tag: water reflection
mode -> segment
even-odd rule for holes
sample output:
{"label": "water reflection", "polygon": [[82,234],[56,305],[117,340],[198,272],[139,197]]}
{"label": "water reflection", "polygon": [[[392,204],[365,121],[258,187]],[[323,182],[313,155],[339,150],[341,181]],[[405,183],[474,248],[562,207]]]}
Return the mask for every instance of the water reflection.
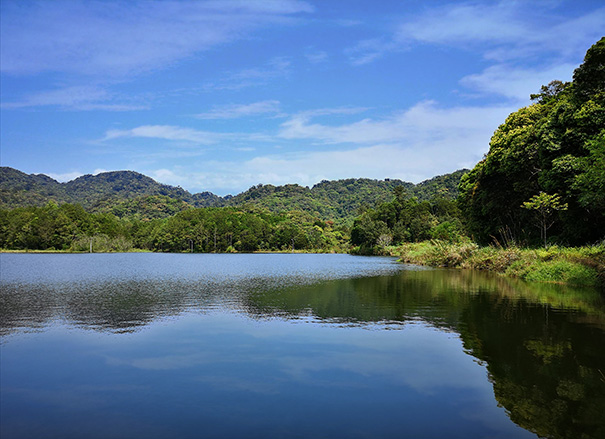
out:
{"label": "water reflection", "polygon": [[[199,349],[169,351],[166,355],[108,356],[108,363],[148,371],[167,371],[186,368],[203,370],[213,363],[221,366],[195,378],[210,392],[233,392],[272,395],[284,393],[283,383],[294,377],[316,391],[321,386],[352,386],[347,374],[392,376],[416,392],[414,398],[421,398],[444,386],[461,392],[474,380],[462,360],[447,349],[451,345],[442,334],[458,334],[461,349],[486,366],[497,402],[504,407],[512,422],[543,438],[605,438],[605,327],[605,307],[602,295],[594,290],[522,282],[475,272],[439,270],[407,270],[389,260],[327,259],[322,255],[312,270],[299,259],[293,259],[295,270],[272,264],[279,259],[266,259],[252,268],[225,268],[225,259],[205,270],[183,267],[181,258],[174,270],[153,269],[125,276],[88,275],[72,278],[56,272],[53,281],[31,280],[3,274],[0,308],[0,329],[6,344],[23,331],[42,330],[58,323],[111,334],[136,331],[172,317],[202,316],[210,323],[203,328],[211,334],[223,316],[241,315],[253,322],[311,323],[310,329],[324,326],[354,328],[356,332],[339,333],[327,352],[309,341],[314,332],[307,330],[296,354],[281,351],[279,345],[262,345],[263,356],[258,359],[258,342],[268,335],[236,336],[225,329],[219,346],[207,345],[199,339],[191,338]],[[365,337],[367,328],[373,331],[406,329],[409,335],[384,349],[373,344],[377,339]],[[414,353],[419,341],[434,347],[429,356],[419,361],[421,369],[401,359],[402,353]],[[262,382],[257,377],[270,368],[276,368],[272,375],[279,378]],[[334,369],[339,364],[339,374],[321,375]],[[226,353],[221,345],[226,343],[235,348]],[[370,393],[361,380],[353,382]],[[291,326],[280,326],[287,335]],[[438,328],[438,332],[427,332],[425,328]],[[191,336],[180,332],[177,339]],[[288,337],[301,337],[299,331]],[[364,352],[361,360],[356,350]]]}

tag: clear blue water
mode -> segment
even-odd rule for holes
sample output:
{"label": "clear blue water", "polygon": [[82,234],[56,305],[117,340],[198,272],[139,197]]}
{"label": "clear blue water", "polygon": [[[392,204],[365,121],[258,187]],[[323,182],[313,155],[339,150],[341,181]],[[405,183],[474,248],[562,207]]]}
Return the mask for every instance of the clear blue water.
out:
{"label": "clear blue water", "polygon": [[448,438],[604,437],[605,428],[605,356],[605,313],[601,295],[596,291],[532,285],[470,272],[421,269],[397,263],[393,258],[372,258],[343,255],[261,254],[249,255],[139,254],[46,255],[1,254],[0,349],[0,435],[2,439],[19,438]]}

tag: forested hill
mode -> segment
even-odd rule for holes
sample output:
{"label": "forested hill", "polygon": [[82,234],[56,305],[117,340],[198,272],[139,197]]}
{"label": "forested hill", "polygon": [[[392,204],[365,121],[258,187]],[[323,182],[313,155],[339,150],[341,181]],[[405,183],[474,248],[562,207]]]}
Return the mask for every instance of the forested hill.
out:
{"label": "forested hill", "polygon": [[308,212],[327,220],[348,220],[356,216],[360,208],[369,207],[391,200],[393,196],[393,188],[403,186],[409,196],[417,196],[421,201],[437,196],[453,199],[457,196],[459,181],[466,170],[461,170],[425,181],[416,185],[398,180],[349,179],[333,181],[323,181],[310,188],[294,184],[281,186],[257,185],[242,193],[235,196],[220,197],[209,192],[192,194],[182,188],[161,184],[146,176],[132,171],[117,171],[83,176],[63,184],[43,174],[30,175],[8,167],[0,167],[0,208],[11,208],[27,206],[42,206],[52,201],[58,204],[79,204],[91,212],[110,212],[120,216],[136,216],[147,219],[166,217],[191,207],[214,207],[252,205],[276,212],[298,210]]}
{"label": "forested hill", "polygon": [[0,167],[0,207],[9,208],[28,206],[42,206],[51,201],[61,204],[68,203],[81,205],[88,211],[108,211],[115,206],[122,203],[135,204],[140,204],[140,200],[152,196],[160,200],[164,199],[179,200],[184,202],[193,207],[204,207],[220,205],[224,199],[208,192],[193,195],[182,188],[161,184],[151,178],[139,173],[131,171],[117,171],[101,173],[97,175],[84,175],[66,183],[61,183],[43,174],[27,174],[9,167]]}
{"label": "forested hill", "polygon": [[454,199],[458,196],[458,187],[461,177],[467,170],[460,170],[453,173],[435,177],[415,185],[411,183],[395,179],[376,180],[360,178],[329,181],[323,181],[310,188],[294,184],[282,186],[264,185],[255,186],[225,202],[227,205],[236,206],[247,204],[252,204],[276,212],[299,210],[309,212],[321,218],[335,220],[352,219],[358,214],[360,209],[371,207],[392,200],[394,187],[402,186],[410,197],[416,197],[421,201],[439,197]]}

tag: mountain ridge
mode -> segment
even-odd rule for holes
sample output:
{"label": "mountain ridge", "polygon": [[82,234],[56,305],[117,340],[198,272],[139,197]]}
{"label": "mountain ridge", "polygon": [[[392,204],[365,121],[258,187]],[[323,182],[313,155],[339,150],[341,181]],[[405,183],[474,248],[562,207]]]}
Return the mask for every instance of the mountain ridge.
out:
{"label": "mountain ridge", "polygon": [[188,208],[238,206],[250,205],[276,212],[299,210],[310,212],[326,219],[339,220],[353,217],[363,205],[369,207],[391,199],[394,187],[403,186],[410,196],[416,196],[421,200],[427,200],[435,196],[442,196],[451,199],[457,197],[460,178],[467,170],[459,170],[449,174],[440,175],[416,184],[394,179],[379,180],[364,178],[355,178],[336,180],[324,180],[311,187],[289,184],[279,186],[259,184],[234,196],[229,195],[222,197],[210,192],[192,193],[182,188],[160,183],[150,177],[135,171],[126,170],[84,175],[65,183],[59,182],[44,174],[27,174],[16,169],[4,166],[0,168],[0,208],[10,208],[45,205],[49,202],[79,204],[91,212],[110,212],[120,216],[134,215],[143,212],[153,206],[152,216],[167,216]]}

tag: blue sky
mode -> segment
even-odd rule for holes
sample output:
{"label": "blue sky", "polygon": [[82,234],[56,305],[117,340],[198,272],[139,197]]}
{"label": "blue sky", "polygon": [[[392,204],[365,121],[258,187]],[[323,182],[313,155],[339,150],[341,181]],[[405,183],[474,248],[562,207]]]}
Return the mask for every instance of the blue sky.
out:
{"label": "blue sky", "polygon": [[44,173],[62,181],[110,170],[134,170],[193,192],[238,193],[257,183],[313,185],[319,181],[354,177],[395,178],[415,182],[474,165],[487,152],[491,135],[509,113],[530,103],[528,95],[554,79],[569,80],[588,48],[604,35],[605,5],[604,1],[411,1],[303,0],[117,1],[53,1],[1,0],[1,99],[0,162],[28,173]]}

